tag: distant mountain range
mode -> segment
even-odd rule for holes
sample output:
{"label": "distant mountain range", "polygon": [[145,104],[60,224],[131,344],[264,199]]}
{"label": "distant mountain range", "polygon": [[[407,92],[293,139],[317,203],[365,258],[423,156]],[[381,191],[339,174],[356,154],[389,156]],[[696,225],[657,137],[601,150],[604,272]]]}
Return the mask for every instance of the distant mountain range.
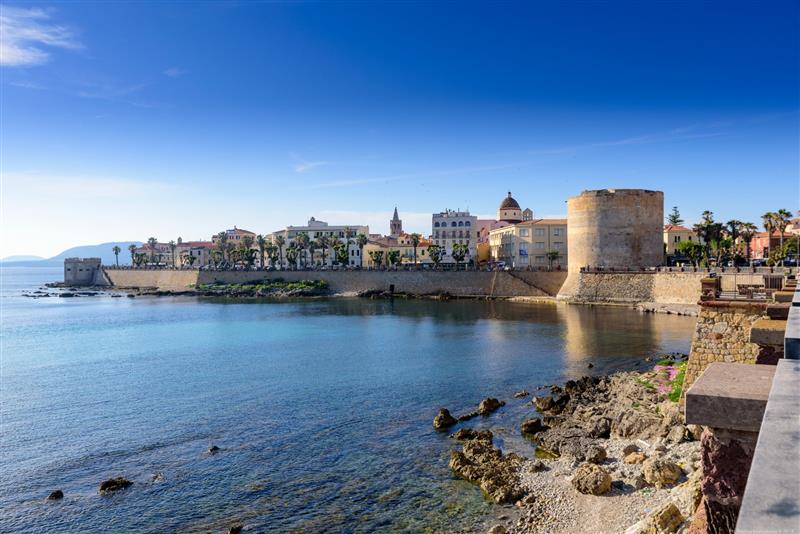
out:
{"label": "distant mountain range", "polygon": [[119,246],[122,250],[119,256],[119,264],[130,264],[130,254],[127,247],[131,244],[141,246],[143,242],[137,241],[123,241],[121,242],[111,242],[94,245],[79,246],[68,249],[53,257],[49,258],[43,258],[35,256],[10,256],[0,260],[3,266],[12,267],[41,267],[58,266],[62,265],[64,259],[68,257],[99,257],[104,265],[110,265],[115,263],[115,256],[113,252],[113,246]]}

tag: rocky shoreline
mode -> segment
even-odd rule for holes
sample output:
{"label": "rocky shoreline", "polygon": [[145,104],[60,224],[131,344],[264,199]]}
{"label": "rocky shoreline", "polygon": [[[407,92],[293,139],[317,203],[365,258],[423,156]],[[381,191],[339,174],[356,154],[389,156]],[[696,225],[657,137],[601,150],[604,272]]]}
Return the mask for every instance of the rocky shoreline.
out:
{"label": "rocky shoreline", "polygon": [[[462,427],[450,436],[461,448],[451,452],[450,467],[456,475],[478,485],[489,499],[503,506],[488,530],[492,534],[574,533],[583,532],[636,534],[678,532],[688,528],[699,507],[701,492],[699,428],[685,425],[676,401],[680,396],[684,357],[664,359],[649,372],[622,372],[600,377],[587,377],[550,387],[548,394],[535,396],[529,401],[526,390],[515,394],[509,402],[527,403],[531,414],[520,423],[520,433],[536,445],[536,458],[525,458],[513,452],[505,453],[494,445],[492,431]],[[437,415],[436,430],[450,429],[461,422],[444,409]]]}

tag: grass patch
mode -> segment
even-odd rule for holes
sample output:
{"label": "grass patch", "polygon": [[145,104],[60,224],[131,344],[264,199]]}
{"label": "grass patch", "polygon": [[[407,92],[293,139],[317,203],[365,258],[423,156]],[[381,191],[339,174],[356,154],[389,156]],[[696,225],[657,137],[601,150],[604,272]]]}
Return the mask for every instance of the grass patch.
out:
{"label": "grass patch", "polygon": [[670,400],[674,402],[678,402],[682,394],[683,386],[685,375],[686,370],[687,362],[682,362],[676,366],[678,370],[678,372],[674,379],[671,383],[672,388],[668,396]]}

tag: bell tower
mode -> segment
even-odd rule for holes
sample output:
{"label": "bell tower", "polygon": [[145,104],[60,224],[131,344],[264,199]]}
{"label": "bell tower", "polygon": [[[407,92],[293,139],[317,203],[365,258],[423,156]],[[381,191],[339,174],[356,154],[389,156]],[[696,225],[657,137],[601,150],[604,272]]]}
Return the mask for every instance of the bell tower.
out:
{"label": "bell tower", "polygon": [[393,217],[390,221],[390,237],[399,237],[402,232],[402,220],[400,220],[398,214],[397,207],[395,207]]}

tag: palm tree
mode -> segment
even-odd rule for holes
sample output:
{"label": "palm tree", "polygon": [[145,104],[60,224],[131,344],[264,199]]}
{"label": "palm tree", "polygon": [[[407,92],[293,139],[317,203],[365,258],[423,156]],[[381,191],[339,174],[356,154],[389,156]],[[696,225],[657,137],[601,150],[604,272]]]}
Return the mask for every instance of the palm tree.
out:
{"label": "palm tree", "polygon": [[366,235],[361,233],[356,236],[356,243],[359,249],[360,267],[363,267],[363,252],[364,246],[368,243],[368,239]]}
{"label": "palm tree", "polygon": [[317,241],[309,239],[307,244],[307,248],[309,253],[309,261],[312,268],[314,267],[314,253],[317,247]]}
{"label": "palm tree", "polygon": [[222,254],[222,260],[226,259],[225,258],[225,252],[227,249],[228,236],[226,231],[222,231],[217,234],[217,245],[219,249]]}
{"label": "palm tree", "polygon": [[131,265],[133,268],[135,256],[135,252],[137,248],[138,247],[134,244],[129,244],[128,249],[131,255]]}
{"label": "palm tree", "polygon": [[277,254],[278,250],[277,246],[271,243],[264,247],[271,266],[274,267],[275,263],[278,258]]}
{"label": "palm tree", "polygon": [[411,233],[410,239],[413,249],[413,254],[414,264],[416,267],[417,261],[417,248],[419,245],[421,237],[418,233]]}
{"label": "palm tree", "polygon": [[170,240],[169,243],[170,248],[172,257],[173,267],[176,267],[176,256],[175,252],[177,246],[174,240]]}
{"label": "palm tree", "polygon": [[751,261],[751,241],[753,240],[754,236],[757,231],[757,227],[753,223],[747,222],[742,222],[739,229],[739,234],[742,239],[746,245],[746,258],[749,264]]}
{"label": "palm tree", "polygon": [[440,263],[445,253],[445,249],[438,245],[433,244],[428,247],[428,254],[434,264],[434,268],[438,269]]}
{"label": "palm tree", "polygon": [[[225,246],[224,253],[227,253],[227,257],[229,262],[233,263],[235,262],[234,253],[236,249],[236,245],[232,242],[228,241]],[[223,254],[223,259],[225,258],[225,254]]]}
{"label": "palm tree", "polygon": [[305,251],[311,241],[308,234],[304,232],[299,232],[295,238],[295,242],[298,249],[300,263],[305,264]]}
{"label": "palm tree", "polygon": [[299,252],[296,243],[292,242],[287,248],[286,253],[287,263],[287,267],[291,266],[291,264],[295,263],[294,267],[297,268],[296,262],[299,256]]}
{"label": "palm tree", "polygon": [[262,269],[265,268],[265,248],[267,245],[267,239],[262,235],[260,234],[256,236],[256,242],[258,247],[260,258],[260,264]]}
{"label": "palm tree", "polygon": [[285,238],[281,235],[277,235],[274,240],[275,245],[278,247],[279,257],[279,265],[282,270],[283,267],[283,248],[285,244]]}
{"label": "palm tree", "polygon": [[119,267],[119,254],[122,250],[119,246],[115,245],[112,249],[112,250],[115,255],[115,262],[117,267]]}
{"label": "palm tree", "polygon": [[773,212],[767,212],[762,215],[762,223],[767,234],[768,247],[767,258],[771,257],[771,242],[772,234],[776,226],[776,222],[777,214]]}
{"label": "palm tree", "polygon": [[789,225],[793,215],[790,211],[783,209],[779,209],[775,214],[775,227],[779,230],[780,234],[780,250],[783,251],[784,233],[786,229]]}
{"label": "palm tree", "polygon": [[156,238],[154,237],[150,237],[147,241],[148,245],[150,248],[150,256],[151,264],[154,260],[155,253],[156,249],[156,246],[158,242]]}
{"label": "palm tree", "polygon": [[326,265],[326,258],[325,253],[330,244],[330,240],[327,235],[322,234],[317,240],[318,245],[322,252],[322,266]]}

